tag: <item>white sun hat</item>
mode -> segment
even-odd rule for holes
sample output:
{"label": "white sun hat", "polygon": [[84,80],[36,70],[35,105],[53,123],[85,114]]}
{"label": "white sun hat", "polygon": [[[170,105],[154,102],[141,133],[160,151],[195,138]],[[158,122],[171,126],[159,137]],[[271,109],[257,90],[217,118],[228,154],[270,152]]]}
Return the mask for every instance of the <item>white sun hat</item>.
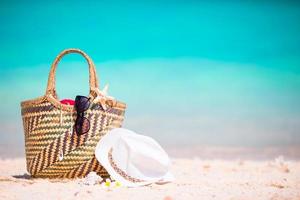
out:
{"label": "white sun hat", "polygon": [[113,179],[120,182],[124,186],[133,187],[151,184],[152,183],[156,183],[160,184],[170,182],[174,180],[174,176],[169,172],[171,162],[167,154],[159,144],[153,139],[149,137],[137,134],[127,129],[121,128],[117,128],[110,131],[104,136],[100,140],[97,145],[95,151],[95,155],[100,164],[105,168],[111,177]]}

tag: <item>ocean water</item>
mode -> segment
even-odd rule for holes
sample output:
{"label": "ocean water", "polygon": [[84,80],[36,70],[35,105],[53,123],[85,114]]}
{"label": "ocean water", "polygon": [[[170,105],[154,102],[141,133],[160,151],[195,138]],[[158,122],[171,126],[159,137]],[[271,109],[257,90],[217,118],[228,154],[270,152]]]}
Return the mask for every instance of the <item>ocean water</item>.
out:
{"label": "ocean water", "polygon": [[[300,4],[295,1],[191,1],[103,1],[99,2],[67,1],[36,2],[32,1],[0,1],[0,89],[1,93],[0,116],[0,157],[19,156],[24,155],[24,138],[19,104],[23,100],[35,98],[44,94],[51,64],[56,55],[65,48],[80,48],[90,55],[95,62],[101,89],[106,84],[110,85],[109,94],[128,104],[124,126],[141,134],[148,135],[156,139],[166,148],[210,146],[254,148],[277,147],[283,148],[298,147],[300,142]],[[57,72],[57,90],[60,98],[73,98],[78,94],[88,95],[88,71],[84,59],[77,55],[67,55],[59,65]]]}

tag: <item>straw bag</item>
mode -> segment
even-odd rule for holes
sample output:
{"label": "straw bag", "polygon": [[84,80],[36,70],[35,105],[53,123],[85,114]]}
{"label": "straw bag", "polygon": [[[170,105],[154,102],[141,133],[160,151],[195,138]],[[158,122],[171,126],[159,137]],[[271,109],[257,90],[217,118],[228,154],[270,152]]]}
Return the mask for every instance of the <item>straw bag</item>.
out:
{"label": "straw bag", "polygon": [[[68,178],[85,177],[89,172],[93,171],[102,176],[108,176],[107,172],[99,163],[96,159],[94,154],[95,148],[99,140],[111,129],[121,127],[124,117],[126,104],[105,96],[98,88],[98,82],[94,64],[87,54],[78,49],[67,49],[60,53],[53,62],[49,76],[46,94],[38,98],[21,102],[21,110],[23,122],[25,138],[25,146],[27,170],[33,177],[56,178]],[[90,105],[87,111],[85,111],[85,117],[90,121],[90,128],[88,132],[78,136],[73,130],[76,117],[76,111],[73,105],[62,104],[57,98],[55,87],[55,73],[58,63],[62,57],[69,53],[78,53],[85,57],[89,65]]]}

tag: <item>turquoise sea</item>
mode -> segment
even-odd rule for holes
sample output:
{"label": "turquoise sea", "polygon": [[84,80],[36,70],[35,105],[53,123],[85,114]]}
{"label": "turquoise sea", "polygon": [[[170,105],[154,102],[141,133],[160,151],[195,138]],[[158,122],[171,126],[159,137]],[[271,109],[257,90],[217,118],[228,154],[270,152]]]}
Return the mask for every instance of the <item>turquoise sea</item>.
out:
{"label": "turquoise sea", "polygon": [[[295,1],[205,1],[185,0],[179,1],[0,1],[0,99],[0,157],[24,156],[24,141],[20,105],[22,100],[35,98],[44,94],[51,64],[56,55],[65,48],[80,48],[90,55],[96,64],[101,87],[109,83],[109,94],[128,104],[124,126],[141,134],[148,135],[156,139],[165,147],[191,147],[207,146],[253,148],[275,147],[286,148],[300,146],[300,3]],[[73,98],[78,94],[88,95],[88,71],[84,59],[77,55],[69,55],[62,60],[57,71],[57,90],[60,98]]]}

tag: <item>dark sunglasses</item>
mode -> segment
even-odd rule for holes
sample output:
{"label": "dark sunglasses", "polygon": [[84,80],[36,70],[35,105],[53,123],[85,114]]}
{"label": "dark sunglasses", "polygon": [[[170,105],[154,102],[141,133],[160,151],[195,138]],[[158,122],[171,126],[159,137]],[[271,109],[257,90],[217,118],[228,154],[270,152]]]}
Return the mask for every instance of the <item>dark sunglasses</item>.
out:
{"label": "dark sunglasses", "polygon": [[79,136],[84,134],[88,132],[90,128],[90,121],[85,117],[84,116],[84,112],[89,109],[90,103],[90,98],[83,96],[76,96],[75,101],[75,108],[77,112],[77,115],[74,128],[75,128],[76,134]]}

